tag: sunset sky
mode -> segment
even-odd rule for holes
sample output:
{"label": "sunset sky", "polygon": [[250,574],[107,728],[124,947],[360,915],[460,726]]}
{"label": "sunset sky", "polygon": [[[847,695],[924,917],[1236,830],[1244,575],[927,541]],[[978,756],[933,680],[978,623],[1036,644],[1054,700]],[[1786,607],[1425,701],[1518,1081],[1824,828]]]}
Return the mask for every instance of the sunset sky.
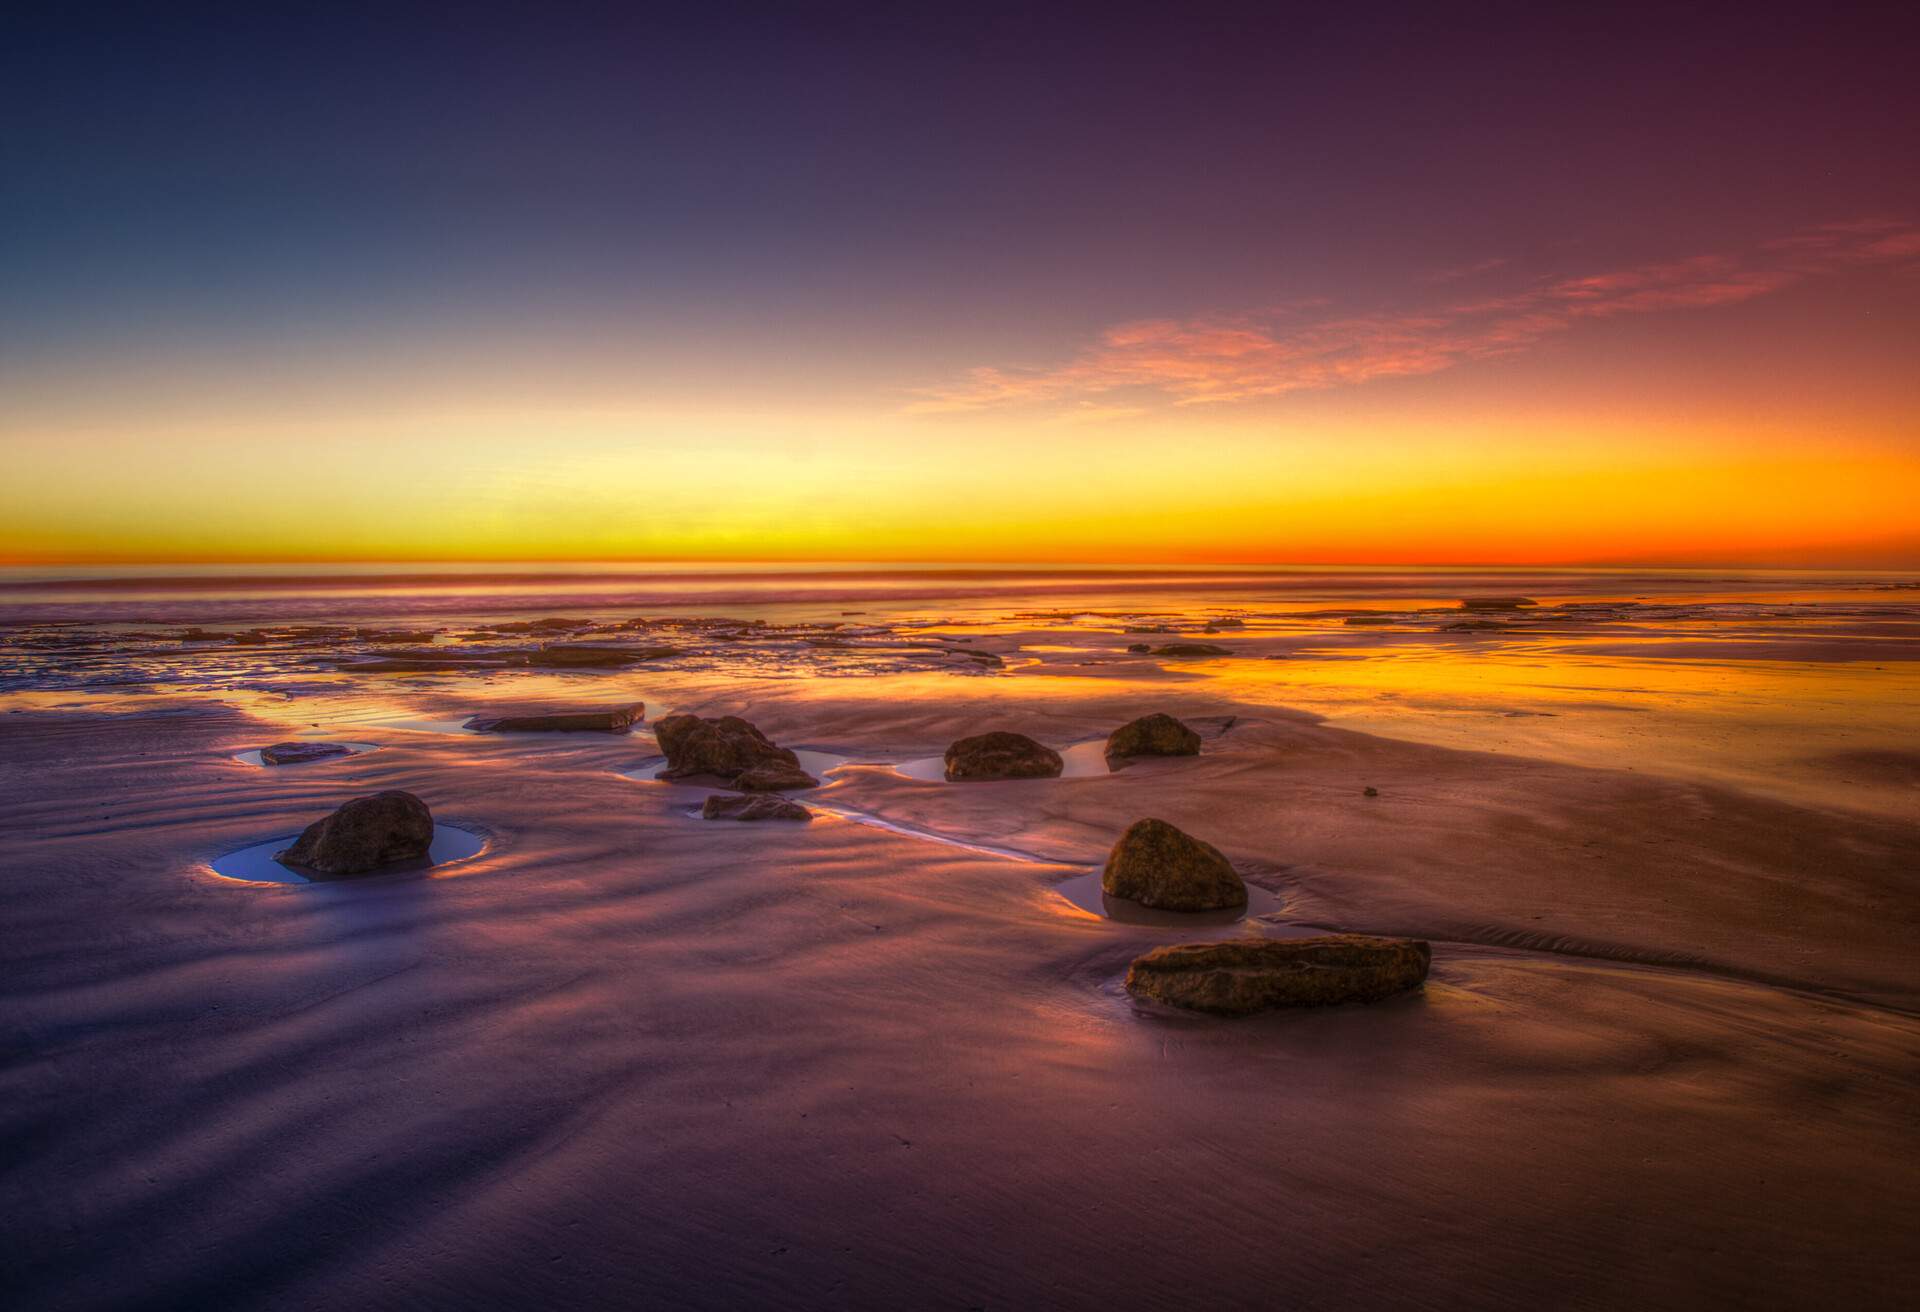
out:
{"label": "sunset sky", "polygon": [[1610,8],[1579,20],[1550,5],[1171,6],[1131,19],[1123,9],[767,7],[380,9],[25,6],[0,22],[0,561],[620,559],[1920,565],[1920,21],[1826,7]]}

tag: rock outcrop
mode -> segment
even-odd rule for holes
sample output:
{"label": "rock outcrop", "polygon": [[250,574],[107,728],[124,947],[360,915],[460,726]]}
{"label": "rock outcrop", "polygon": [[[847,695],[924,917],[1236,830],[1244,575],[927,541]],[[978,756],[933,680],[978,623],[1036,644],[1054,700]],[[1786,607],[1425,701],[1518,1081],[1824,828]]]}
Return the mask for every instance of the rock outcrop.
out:
{"label": "rock outcrop", "polygon": [[416,796],[405,791],[391,790],[349,801],[329,815],[307,827],[291,847],[276,854],[274,860],[336,877],[370,873],[398,863],[425,859],[433,841],[434,825],[428,806]]}
{"label": "rock outcrop", "polygon": [[1154,649],[1153,654],[1157,656],[1172,657],[1201,657],[1226,656],[1231,654],[1230,650],[1215,644],[1201,643],[1170,643]]}
{"label": "rock outcrop", "polygon": [[1133,823],[1113,846],[1103,870],[1101,885],[1104,894],[1124,898],[1151,908],[1179,911],[1216,910],[1246,905],[1246,885],[1221,851],[1162,820],[1147,818]]}
{"label": "rock outcrop", "polygon": [[1154,713],[1137,719],[1113,732],[1106,743],[1105,754],[1108,758],[1142,756],[1188,756],[1200,754],[1201,738],[1198,733],[1176,718],[1163,713]]}
{"label": "rock outcrop", "polygon": [[640,648],[587,643],[583,644],[546,644],[526,656],[528,665],[567,668],[622,668],[646,661],[661,659],[678,654],[677,648],[661,646]]}
{"label": "rock outcrop", "polygon": [[703,804],[701,814],[704,820],[719,820],[760,821],[765,820],[810,821],[813,815],[807,808],[786,798],[762,794],[758,795],[710,795]]}
{"label": "rock outcrop", "polygon": [[1297,939],[1250,939],[1161,947],[1133,960],[1124,984],[1130,994],[1177,1007],[1224,1016],[1240,1016],[1271,1009],[1374,1001],[1420,986],[1428,973],[1431,951],[1425,941],[1339,934]]}
{"label": "rock outcrop", "polygon": [[479,732],[626,732],[644,713],[643,702],[588,710],[530,710],[500,715],[471,717],[464,727]]}
{"label": "rock outcrop", "polygon": [[299,764],[352,754],[353,749],[343,744],[318,742],[282,742],[259,749],[262,762],[269,765]]}
{"label": "rock outcrop", "polygon": [[711,776],[730,786],[760,792],[815,787],[819,781],[802,770],[793,751],[775,745],[751,723],[733,715],[707,719],[690,714],[668,715],[653,726],[655,736],[669,765],[658,776],[663,779]]}
{"label": "rock outcrop", "polygon": [[968,781],[1059,777],[1065,764],[1059,754],[1027,736],[1011,732],[995,731],[958,740],[948,747],[944,755],[945,776],[950,781]]}

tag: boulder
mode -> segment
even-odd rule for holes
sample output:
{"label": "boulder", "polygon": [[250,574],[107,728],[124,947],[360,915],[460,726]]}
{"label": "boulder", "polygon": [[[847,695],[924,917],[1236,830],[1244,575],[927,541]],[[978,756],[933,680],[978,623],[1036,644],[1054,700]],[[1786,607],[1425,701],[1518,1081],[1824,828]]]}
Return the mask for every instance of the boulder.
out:
{"label": "boulder", "polygon": [[276,854],[274,860],[334,876],[349,876],[427,857],[435,829],[429,809],[419,798],[405,791],[391,790],[349,801],[329,815],[307,827],[291,847]]}
{"label": "boulder", "polygon": [[471,717],[464,727],[479,732],[601,732],[624,733],[644,714],[644,703],[635,703],[590,710],[531,710],[500,715]]}
{"label": "boulder", "polygon": [[1153,651],[1155,656],[1176,657],[1206,657],[1231,655],[1230,650],[1215,644],[1201,643],[1173,643],[1161,646]]}
{"label": "boulder", "polygon": [[1151,651],[1150,645],[1145,643],[1129,644],[1126,650],[1130,653],[1141,654],[1145,654]]}
{"label": "boulder", "polygon": [[668,779],[710,775],[729,785],[754,792],[815,787],[819,781],[801,769],[796,754],[774,744],[752,724],[734,715],[710,719],[679,713],[665,717],[652,727],[668,764],[658,777]]}
{"label": "boulder", "polygon": [[263,764],[271,765],[298,764],[352,754],[352,749],[344,744],[317,742],[284,742],[261,748],[260,753]]}
{"label": "boulder", "polygon": [[763,794],[747,796],[737,795],[715,795],[707,797],[702,807],[702,818],[708,820],[726,819],[744,821],[781,820],[807,822],[812,818],[812,812],[803,806],[788,799]]}
{"label": "boulder", "polygon": [[1151,908],[1179,911],[1219,910],[1247,904],[1246,885],[1220,850],[1187,834],[1165,821],[1147,818],[1130,825],[1111,850],[1102,873],[1101,887],[1105,894],[1125,898]]}
{"label": "boulder", "polygon": [[1201,739],[1198,733],[1176,718],[1163,713],[1154,713],[1137,719],[1114,731],[1107,740],[1105,751],[1106,757],[1161,756],[1188,756],[1200,754]]}
{"label": "boulder", "polygon": [[1133,960],[1124,984],[1130,994],[1177,1007],[1224,1016],[1239,1016],[1276,1008],[1330,1005],[1354,1001],[1369,1002],[1421,986],[1428,972],[1432,950],[1425,941],[1344,934],[1295,939],[1250,939],[1160,947]]}
{"label": "boulder", "polygon": [[945,776],[950,781],[1060,777],[1065,763],[1060,755],[1029,737],[1017,733],[997,731],[957,740],[944,753]]}

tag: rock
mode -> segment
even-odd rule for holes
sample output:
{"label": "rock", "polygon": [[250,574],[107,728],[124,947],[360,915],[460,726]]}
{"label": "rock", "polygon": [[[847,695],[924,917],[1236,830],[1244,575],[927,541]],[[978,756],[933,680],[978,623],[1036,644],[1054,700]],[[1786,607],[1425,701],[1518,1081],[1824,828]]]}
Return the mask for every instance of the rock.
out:
{"label": "rock", "polygon": [[809,822],[813,815],[807,808],[788,799],[766,795],[734,796],[715,795],[707,798],[702,807],[702,818],[708,820],[727,819],[745,821],[776,820]]}
{"label": "rock", "polygon": [[357,640],[366,643],[378,645],[385,644],[416,644],[431,643],[435,639],[437,631],[374,630],[362,628],[355,630],[352,636]]}
{"label": "rock", "polygon": [[274,860],[335,876],[358,875],[397,863],[426,858],[435,831],[429,808],[419,798],[405,791],[391,790],[349,801],[328,816],[307,827],[291,847],[276,854]]}
{"label": "rock", "polygon": [[474,716],[466,722],[465,728],[481,732],[603,732],[625,733],[644,713],[644,704],[639,702],[592,710],[562,711],[531,711],[492,716]]}
{"label": "rock", "polygon": [[1135,643],[1128,646],[1126,650],[1130,653],[1139,654],[1145,654],[1151,651],[1150,645],[1145,643]]}
{"label": "rock", "polygon": [[1536,606],[1538,603],[1532,599],[1519,596],[1499,596],[1493,597],[1471,598],[1462,600],[1461,609],[1468,611],[1507,611]]}
{"label": "rock", "polygon": [[1363,789],[1363,796],[1371,798],[1379,796],[1379,790],[1373,786],[1368,786]]}
{"label": "rock", "polygon": [[546,644],[527,656],[528,664],[570,668],[618,668],[679,654],[676,648],[666,646],[639,648],[597,644]]}
{"label": "rock", "polygon": [[1153,654],[1157,656],[1176,657],[1195,657],[1224,656],[1232,654],[1229,649],[1214,644],[1200,643],[1174,643],[1164,645],[1154,650]]}
{"label": "rock", "polygon": [[1060,777],[1065,763],[1060,755],[1029,737],[1011,732],[995,731],[962,739],[951,744],[944,754],[945,776],[950,781]]}
{"label": "rock", "polygon": [[1154,713],[1137,719],[1114,731],[1106,741],[1105,756],[1112,757],[1154,756],[1188,756],[1200,754],[1201,739],[1198,733],[1176,718],[1162,713]]}
{"label": "rock", "polygon": [[734,777],[732,786],[745,792],[768,793],[817,787],[820,781],[795,764],[771,763],[752,768]]}
{"label": "rock", "polygon": [[1246,627],[1244,619],[1229,616],[1215,619],[1209,622],[1218,629],[1238,628],[1242,629]]}
{"label": "rock", "polygon": [[544,633],[567,632],[593,628],[591,621],[580,621],[554,617],[537,620],[502,623],[495,626],[495,631],[502,633]]}
{"label": "rock", "polygon": [[1348,616],[1344,621],[1345,626],[1383,626],[1402,622],[1398,616],[1389,615]]}
{"label": "rock", "polygon": [[1421,985],[1428,972],[1432,950],[1425,941],[1340,934],[1297,939],[1251,939],[1160,947],[1133,960],[1124,984],[1131,995],[1191,1010],[1226,1016],[1240,1016],[1274,1008],[1329,1005],[1357,1001],[1371,1002]]}
{"label": "rock", "polygon": [[1446,623],[1440,626],[1441,632],[1505,631],[1508,626],[1494,620],[1466,620]]}
{"label": "rock", "polygon": [[352,754],[352,749],[344,744],[317,742],[284,742],[262,748],[260,752],[262,763],[270,765],[298,764]]}
{"label": "rock", "polygon": [[653,726],[656,739],[669,764],[658,776],[665,779],[712,775],[729,785],[755,791],[815,787],[819,781],[800,769],[796,754],[774,744],[752,724],[734,715],[708,719],[692,715],[668,715]]}
{"label": "rock", "polygon": [[1180,911],[1218,910],[1247,904],[1246,885],[1220,850],[1187,834],[1165,821],[1149,818],[1134,822],[1113,846],[1102,872],[1102,892],[1153,908]]}

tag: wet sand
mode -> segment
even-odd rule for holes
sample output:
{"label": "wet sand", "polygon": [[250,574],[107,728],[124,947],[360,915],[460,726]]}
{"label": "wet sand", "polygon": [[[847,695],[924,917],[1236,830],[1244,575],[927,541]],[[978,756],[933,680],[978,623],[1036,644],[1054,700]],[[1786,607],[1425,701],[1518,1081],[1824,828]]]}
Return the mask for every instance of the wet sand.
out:
{"label": "wet sand", "polygon": [[[26,1307],[798,1306],[1904,1306],[1920,1270],[1908,1239],[1920,1214],[1919,821],[1886,782],[1867,807],[1830,806],[1826,786],[1768,796],[1717,776],[1477,750],[1353,729],[1266,696],[1251,653],[1172,680],[1061,673],[1080,657],[1059,625],[1037,659],[1008,626],[981,634],[1010,672],[770,678],[715,668],[374,680],[279,673],[218,690],[18,692],[0,715],[0,865],[8,874],[0,994],[10,1054],[0,1075],[9,1284]],[[1318,926],[1430,937],[1435,961],[1425,992],[1371,1006],[1224,1021],[1135,1008],[1118,985],[1131,956],[1160,943]],[[649,733],[492,736],[379,726],[381,718],[443,723],[528,692],[749,717],[779,742],[845,760],[798,799],[819,809],[812,824],[719,824],[687,815],[689,789],[630,777],[657,752]],[[232,883],[207,863],[293,831],[348,796],[403,786],[486,847],[442,870],[309,885]],[[1192,929],[1100,918],[1055,892],[1095,868],[1120,827],[1151,813],[1218,844],[1279,909]],[[894,769],[988,726],[1070,747],[1150,709],[1212,718],[1203,755],[1054,780],[947,784]],[[308,767],[261,770],[234,756],[303,731],[381,748]],[[1833,772],[1888,766],[1863,737]]]}

